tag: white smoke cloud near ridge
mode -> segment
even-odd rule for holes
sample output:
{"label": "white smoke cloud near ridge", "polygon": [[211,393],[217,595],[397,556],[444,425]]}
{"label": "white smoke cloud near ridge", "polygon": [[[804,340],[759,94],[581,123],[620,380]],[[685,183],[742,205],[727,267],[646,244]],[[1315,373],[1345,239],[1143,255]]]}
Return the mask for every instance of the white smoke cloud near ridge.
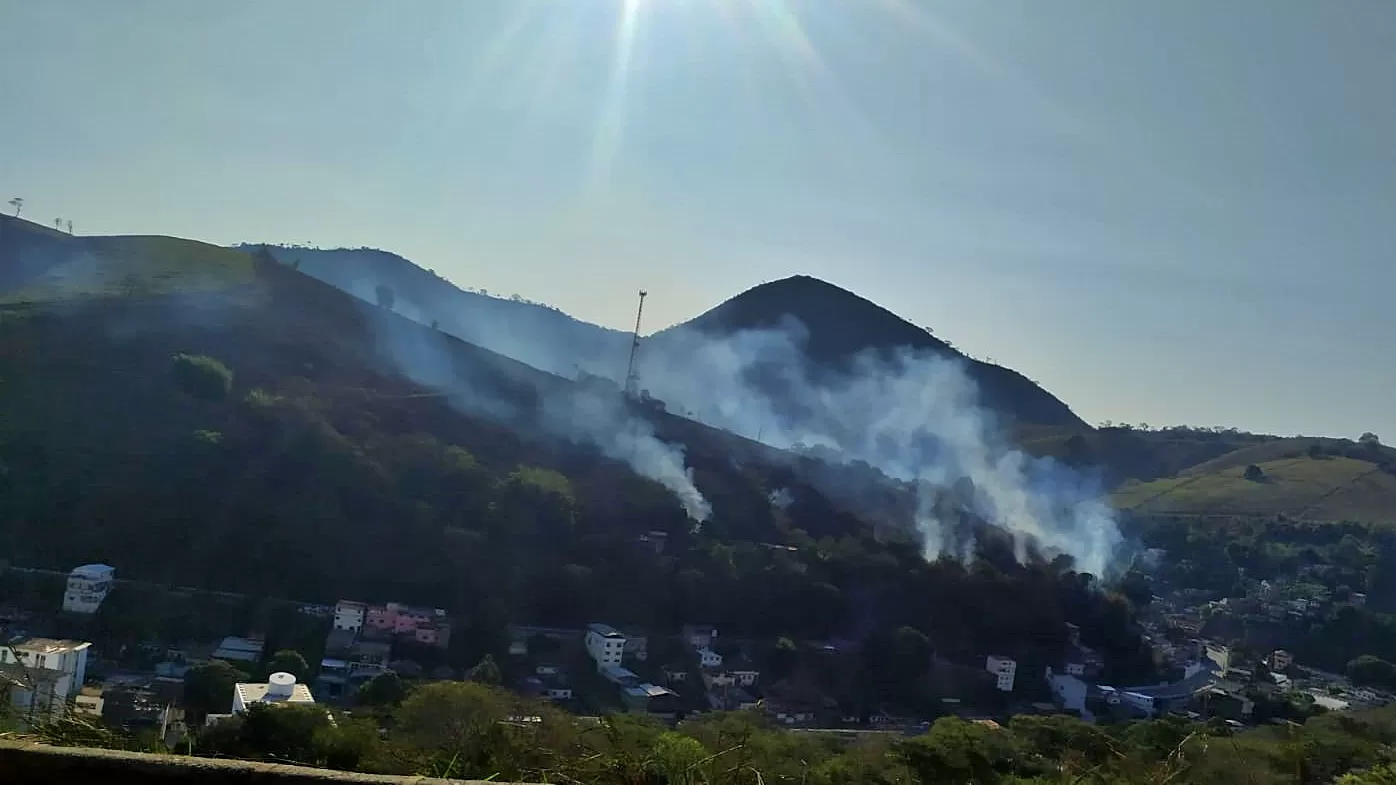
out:
{"label": "white smoke cloud near ridge", "polygon": [[[910,351],[864,353],[839,371],[810,371],[803,349],[806,331],[797,321],[789,320],[779,328],[712,336],[681,327],[645,339],[638,358],[641,386],[666,403],[668,410],[783,450],[815,449],[849,463],[860,461],[912,486],[917,496],[913,523],[923,538],[926,556],[972,557],[974,544],[955,520],[967,511],[1012,535],[1021,560],[1033,544],[1045,553],[1071,555],[1078,569],[1103,577],[1122,544],[1119,528],[1095,478],[1048,459],[1033,458],[1014,448],[1001,434],[995,415],[981,406],[978,389],[958,359]],[[617,387],[566,385],[566,390],[539,391],[538,422],[550,435],[590,445],[667,488],[695,521],[706,521],[713,512],[685,462],[684,447],[661,440],[648,420],[625,402]],[[420,331],[398,319],[373,319],[382,346],[407,376],[425,385],[452,392],[452,399],[463,411],[507,421],[521,417],[517,402],[475,383],[451,363],[444,348],[423,344]],[[559,333],[522,327],[509,336],[509,346],[483,346],[502,353],[526,343],[530,365],[551,370],[575,368],[618,379],[623,367],[589,361]],[[601,356],[623,358],[626,347],[619,343]]]}
{"label": "white smoke cloud near ridge", "polygon": [[916,521],[929,559],[945,553],[967,559],[974,545],[952,532],[947,517],[962,508],[1013,535],[1020,561],[1033,543],[1044,552],[1071,555],[1080,570],[1103,576],[1122,541],[1114,515],[1095,480],[1053,460],[1033,458],[1013,447],[1000,435],[996,417],[980,406],[978,391],[960,361],[918,352],[864,353],[838,372],[810,372],[802,348],[806,331],[796,322],[779,328],[714,337],[687,330],[670,331],[655,338],[643,355],[642,383],[658,397],[705,422],[783,449],[817,447],[848,462],[862,461],[899,480],[912,483],[917,492]]}
{"label": "white smoke cloud near ridge", "polygon": [[551,436],[576,443],[593,445],[608,457],[626,463],[639,475],[655,481],[671,492],[691,519],[700,524],[711,516],[711,507],[694,483],[692,470],[685,466],[684,447],[659,440],[651,423],[632,411],[617,389],[597,385],[559,384],[547,389],[530,386],[531,400],[527,402],[501,389],[493,374],[486,380],[458,362],[446,342],[453,340],[439,333],[425,333],[410,313],[407,320],[370,305],[365,311],[381,352],[401,373],[419,384],[447,393],[452,405],[464,412],[496,421],[539,427]]}

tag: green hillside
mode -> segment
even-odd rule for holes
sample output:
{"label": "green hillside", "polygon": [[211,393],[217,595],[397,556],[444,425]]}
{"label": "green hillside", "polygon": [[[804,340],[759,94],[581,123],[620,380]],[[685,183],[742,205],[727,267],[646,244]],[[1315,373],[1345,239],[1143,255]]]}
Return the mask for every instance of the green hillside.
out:
{"label": "green hillside", "polygon": [[[1312,458],[1305,454],[1296,457],[1256,462],[1263,475],[1260,479],[1246,479],[1247,462],[1236,465],[1229,455],[1215,461],[1213,470],[1199,467],[1180,476],[1148,482],[1128,482],[1115,491],[1112,498],[1118,508],[1146,514],[1244,516],[1272,516],[1278,514],[1305,520],[1347,520],[1377,523],[1396,523],[1396,470],[1373,462],[1344,457]],[[1258,457],[1267,453],[1270,444],[1242,450],[1246,457]]]}
{"label": "green hillside", "polygon": [[[946,652],[1002,651],[1039,659],[1062,646],[1066,620],[1086,629],[1124,681],[1152,674],[1119,599],[1096,591],[1054,562],[1017,563],[1008,537],[978,537],[983,566],[928,561],[910,533],[825,489],[842,488],[847,499],[886,493],[888,508],[910,503],[906,493],[838,467],[761,448],[716,430],[529,367],[355,297],[271,259],[170,238],[73,238],[5,217],[0,223],[0,552],[11,564],[59,569],[86,562],[111,563],[124,578],[327,602],[346,597],[393,599],[445,608],[468,620],[452,665],[466,667],[488,652],[502,658],[506,622],[577,625],[596,620],[660,631],[699,618],[740,636],[810,638],[916,630]],[[682,463],[711,506],[711,517],[697,528],[673,493],[640,474],[601,442],[611,430],[567,430],[585,415],[609,424],[615,425],[683,448]],[[874,663],[837,695],[855,712],[863,702],[918,707],[939,704]],[[664,555],[637,540],[655,529],[668,535]],[[771,503],[777,490],[792,500],[786,507]],[[158,631],[142,629],[131,640],[147,640]]]}

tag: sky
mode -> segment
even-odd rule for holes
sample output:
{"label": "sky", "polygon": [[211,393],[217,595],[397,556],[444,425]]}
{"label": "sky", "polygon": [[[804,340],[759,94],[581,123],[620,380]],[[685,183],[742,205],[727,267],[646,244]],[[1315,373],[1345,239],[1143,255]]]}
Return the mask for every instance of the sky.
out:
{"label": "sky", "polygon": [[949,339],[964,352],[1021,370],[1091,421],[1232,426],[1272,434],[1396,436],[1396,4],[1387,0],[1175,0],[1167,3],[1067,0],[417,0],[408,4],[360,0],[0,0],[0,188],[25,199],[26,217],[71,219],[78,234],[168,234],[219,243],[273,242],[391,249],[461,285],[548,302],[584,320],[629,330],[638,288],[647,289],[646,328],[680,323],[748,287],[794,274],[812,274],[860,294]]}

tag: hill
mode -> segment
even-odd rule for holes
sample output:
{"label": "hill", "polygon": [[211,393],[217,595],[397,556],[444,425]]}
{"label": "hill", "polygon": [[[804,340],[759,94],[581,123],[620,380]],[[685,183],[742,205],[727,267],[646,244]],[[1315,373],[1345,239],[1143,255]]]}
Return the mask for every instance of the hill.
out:
{"label": "hill", "polygon": [[[391,288],[396,309],[423,324],[436,323],[444,331],[545,370],[571,377],[580,369],[619,380],[629,348],[629,335],[580,321],[546,305],[465,290],[395,254],[373,249],[323,249],[265,246],[276,259],[365,300],[375,301],[379,285]],[[1028,424],[1087,427],[1066,405],[1015,371],[968,358],[925,330],[852,293],[810,277],[798,276],[751,289],[689,321],[645,338],[645,355],[676,353],[681,342],[669,340],[673,334],[692,330],[710,336],[725,336],[741,330],[775,329],[793,318],[803,325],[808,337],[802,348],[814,366],[833,367],[865,351],[884,352],[902,348],[964,361],[986,407],[1009,420]],[[668,364],[679,365],[680,360],[671,356]],[[261,247],[248,243],[243,250]]]}
{"label": "hill", "polygon": [[[859,638],[909,627],[933,637],[946,655],[994,649],[1040,659],[1063,641],[1065,620],[1079,624],[1128,679],[1149,671],[1120,604],[1059,563],[1016,559],[1014,541],[988,526],[975,537],[982,564],[971,571],[955,560],[929,561],[910,520],[916,496],[869,467],[844,467],[774,450],[619,397],[613,389],[551,375],[354,297],[267,257],[175,238],[67,237],[3,216],[0,232],[0,541],[13,564],[63,569],[93,560],[113,564],[124,577],[324,602],[352,596],[443,606],[469,620],[455,655],[466,666],[490,651],[501,657],[505,621],[577,625],[598,619],[662,631],[699,618],[738,635]],[[871,665],[865,700],[923,701]],[[665,553],[637,540],[651,530],[666,533]]]}
{"label": "hill", "polygon": [[237,247],[245,252],[264,249],[275,259],[365,301],[377,302],[383,289],[392,297],[392,309],[419,323],[434,326],[467,342],[504,354],[539,369],[570,378],[575,377],[579,369],[618,378],[622,373],[631,335],[583,322],[544,304],[527,301],[517,295],[503,297],[480,291],[465,290],[393,253],[374,249],[325,249],[247,244]]}
{"label": "hill", "polygon": [[[1016,371],[967,357],[927,330],[914,325],[870,301],[844,289],[812,277],[795,276],[755,287],[672,329],[722,337],[743,331],[784,329],[796,322],[804,355],[815,368],[847,370],[849,361],[869,351],[888,358],[900,351],[926,353],[965,363],[967,376],[973,381],[985,406],[1006,419],[1018,423],[1088,429],[1085,423],[1065,404]],[[667,330],[651,338],[652,343],[663,344]]]}
{"label": "hill", "polygon": [[[1153,514],[1244,517],[1281,515],[1301,520],[1396,524],[1396,464],[1327,455],[1317,458],[1291,451],[1277,452],[1278,446],[1267,445],[1242,449],[1189,470],[1179,476],[1144,483],[1128,482],[1115,491],[1113,499],[1117,507],[1139,514]],[[1261,474],[1255,478],[1247,478],[1247,466],[1257,466]],[[1263,460],[1270,455],[1294,455]]]}

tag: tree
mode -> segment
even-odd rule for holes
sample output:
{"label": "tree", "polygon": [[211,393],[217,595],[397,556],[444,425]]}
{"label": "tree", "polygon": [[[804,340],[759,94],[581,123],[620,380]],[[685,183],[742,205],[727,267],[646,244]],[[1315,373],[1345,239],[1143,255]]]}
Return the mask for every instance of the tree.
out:
{"label": "tree", "polygon": [[9,204],[14,208],[16,217],[20,216],[24,203],[24,199],[20,197],[10,199]]}
{"label": "tree", "polygon": [[388,310],[392,310],[394,306],[395,294],[391,288],[384,284],[378,284],[375,288],[375,293],[378,305]]}
{"label": "tree", "polygon": [[1245,468],[1244,477],[1247,481],[1258,482],[1264,481],[1265,477],[1263,470],[1256,464],[1250,464]]}
{"label": "tree", "polygon": [[73,234],[73,223],[70,219],[66,221],[66,228],[67,232],[71,235]]}
{"label": "tree", "polygon": [[361,703],[370,706],[394,706],[402,702],[407,694],[406,687],[395,671],[388,671],[374,677],[362,685],[359,690],[359,699]]}
{"label": "tree", "polygon": [[57,231],[62,231],[63,221],[64,220],[60,217],[54,219],[54,226]]}
{"label": "tree", "polygon": [[1375,434],[1371,432],[1365,432],[1358,439],[1359,444],[1368,445],[1380,445],[1380,438]]}
{"label": "tree", "polygon": [[1362,655],[1348,662],[1345,670],[1347,675],[1355,684],[1373,686],[1396,687],[1396,665],[1386,660],[1370,655]]}
{"label": "tree", "polygon": [[290,649],[283,649],[275,653],[268,664],[268,673],[283,672],[291,673],[299,681],[303,681],[308,678],[310,670],[305,658],[297,651]]}
{"label": "tree", "polygon": [[186,672],[184,680],[184,699],[186,710],[200,718],[210,713],[226,713],[231,710],[233,692],[237,682],[247,679],[247,674],[225,661],[213,660],[206,664],[191,668]]}
{"label": "tree", "polygon": [[1314,459],[1321,459],[1323,455],[1323,450],[1321,444],[1317,443],[1314,443],[1309,445],[1306,452],[1309,458]]}
{"label": "tree", "polygon": [[467,671],[466,680],[491,685],[498,685],[502,683],[502,674],[491,654],[486,654],[481,661]]}
{"label": "tree", "polygon": [[233,375],[232,371],[219,361],[208,356],[179,353],[172,358],[174,374],[177,382],[186,393],[195,398],[212,401],[221,400],[230,392]]}

